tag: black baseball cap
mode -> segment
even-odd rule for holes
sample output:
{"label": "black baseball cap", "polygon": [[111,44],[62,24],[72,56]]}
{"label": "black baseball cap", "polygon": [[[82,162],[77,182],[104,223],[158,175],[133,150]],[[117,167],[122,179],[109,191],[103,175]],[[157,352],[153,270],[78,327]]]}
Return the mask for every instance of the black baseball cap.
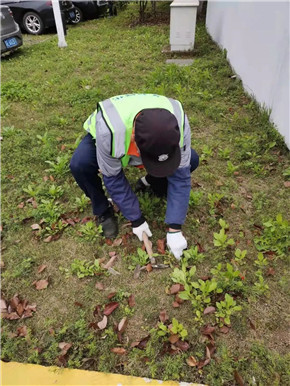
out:
{"label": "black baseball cap", "polygon": [[144,166],[149,174],[155,177],[166,177],[174,173],[180,164],[181,158],[181,154],[179,142],[180,140],[180,132],[178,123],[176,117],[168,110],[160,108],[155,108],[153,109],[143,109],[137,116],[135,122],[135,141],[140,151]]}

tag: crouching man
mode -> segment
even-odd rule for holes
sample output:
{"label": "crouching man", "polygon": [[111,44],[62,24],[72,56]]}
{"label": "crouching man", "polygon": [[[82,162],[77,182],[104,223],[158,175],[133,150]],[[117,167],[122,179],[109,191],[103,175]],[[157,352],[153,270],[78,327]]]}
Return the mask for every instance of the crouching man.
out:
{"label": "crouching man", "polygon": [[131,221],[134,234],[142,241],[143,231],[151,238],[152,234],[149,225],[141,212],[138,200],[123,172],[123,168],[130,166],[144,168],[147,174],[137,181],[137,191],[151,188],[157,195],[167,195],[167,205],[165,221],[168,227],[166,239],[168,247],[176,259],[180,259],[187,243],[181,229],[187,214],[191,184],[190,173],[198,167],[199,159],[197,154],[191,147],[191,132],[188,120],[179,101],[163,96],[152,94],[127,94],[113,97],[98,103],[97,108],[84,123],[84,128],[88,133],[83,139],[73,155],[70,165],[71,171],[78,185],[91,200],[93,212],[97,217],[97,223],[102,226],[104,236],[108,238],[115,238],[118,233],[118,224],[113,209],[104,192],[99,172],[102,173],[104,184],[109,195],[119,208],[125,218]]}

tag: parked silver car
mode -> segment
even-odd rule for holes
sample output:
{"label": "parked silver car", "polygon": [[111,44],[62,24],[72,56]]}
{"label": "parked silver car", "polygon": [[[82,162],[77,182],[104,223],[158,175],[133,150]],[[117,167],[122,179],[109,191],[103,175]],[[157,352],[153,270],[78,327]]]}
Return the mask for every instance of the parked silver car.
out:
{"label": "parked silver car", "polygon": [[12,12],[8,6],[0,5],[1,33],[1,55],[9,51],[12,51],[19,47],[23,44],[22,35],[18,24],[14,20]]}

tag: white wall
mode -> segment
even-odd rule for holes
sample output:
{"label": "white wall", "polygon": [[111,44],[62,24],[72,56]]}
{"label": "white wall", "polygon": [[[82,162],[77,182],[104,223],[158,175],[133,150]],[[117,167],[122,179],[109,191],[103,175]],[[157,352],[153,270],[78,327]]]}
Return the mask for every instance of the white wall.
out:
{"label": "white wall", "polygon": [[290,149],[289,102],[289,1],[274,1],[270,2],[237,0],[231,2],[208,0],[206,24],[209,32],[213,39],[223,48],[227,49],[227,57],[235,71],[240,77],[246,90],[262,105],[272,110],[271,119],[285,139],[286,144]]}

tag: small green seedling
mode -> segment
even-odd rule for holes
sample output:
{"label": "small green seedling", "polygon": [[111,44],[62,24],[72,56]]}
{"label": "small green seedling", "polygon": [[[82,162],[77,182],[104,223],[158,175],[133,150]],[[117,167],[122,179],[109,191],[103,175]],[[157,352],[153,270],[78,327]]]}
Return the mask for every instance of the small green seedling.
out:
{"label": "small green seedling", "polygon": [[191,249],[185,250],[184,249],[183,256],[183,262],[194,264],[202,262],[204,259],[204,254],[200,253],[199,254],[198,247],[196,246],[189,248]]}
{"label": "small green seedling", "polygon": [[223,249],[225,249],[229,246],[234,245],[234,239],[230,238],[231,239],[228,239],[228,235],[225,233],[225,229],[223,228],[222,228],[219,233],[214,232],[214,245]]}
{"label": "small green seedling", "polygon": [[75,200],[74,208],[75,208],[80,212],[84,212],[88,205],[90,201],[90,199],[84,194],[82,194],[81,197],[76,197]]}
{"label": "small green seedling", "polygon": [[200,205],[203,196],[203,192],[199,191],[195,191],[191,190],[190,192],[189,205],[191,207],[195,207],[199,205]]}
{"label": "small green seedling", "polygon": [[[150,259],[146,251],[144,251],[140,248],[138,248],[137,251],[137,255],[133,255],[128,257],[129,261],[129,264],[128,269],[130,270],[134,270],[138,264],[141,267],[147,265],[150,261]],[[154,257],[158,256],[159,255],[154,253],[153,256]]]}
{"label": "small green seedling", "polygon": [[219,324],[220,327],[224,325],[225,324],[230,325],[231,323],[231,316],[238,311],[241,311],[242,307],[239,305],[235,305],[237,304],[233,297],[226,293],[225,296],[225,300],[220,302],[216,302],[217,311],[215,313],[216,319]]}
{"label": "small green seedling", "polygon": [[61,197],[64,193],[63,189],[61,188],[63,187],[57,186],[53,184],[53,185],[50,186],[48,192],[48,196],[50,196],[52,198],[57,198]]}
{"label": "small green seedling", "polygon": [[245,263],[244,260],[247,254],[247,250],[242,250],[238,248],[235,251],[235,261],[240,265],[244,264]]}
{"label": "small green seedling", "polygon": [[187,331],[182,324],[177,321],[177,319],[173,318],[172,320],[172,324],[171,328],[170,328],[163,323],[162,322],[158,324],[158,333],[157,331],[158,336],[161,336],[169,338],[173,335],[177,335],[181,340],[183,340],[187,337],[188,333]]}
{"label": "small green seedling", "polygon": [[28,185],[28,187],[27,188],[23,188],[23,191],[29,195],[31,197],[36,198],[40,191],[40,188],[36,186]]}
{"label": "small green seedling", "polygon": [[221,227],[221,228],[226,230],[229,229],[229,225],[227,224],[225,220],[221,219],[219,219],[219,224]]}
{"label": "small green seedling", "polygon": [[77,275],[78,278],[83,278],[88,276],[92,276],[103,273],[104,271],[101,267],[98,260],[96,258],[93,264],[92,263],[85,260],[82,260],[76,259],[71,263],[71,267],[70,269],[71,273]]}
{"label": "small green seedling", "polygon": [[262,274],[262,272],[263,271],[259,270],[255,273],[256,277],[257,275],[258,281],[254,283],[254,291],[255,291],[257,295],[262,295],[267,294],[269,290],[269,286],[266,283]]}
{"label": "small green seedling", "polygon": [[69,162],[70,156],[69,154],[65,154],[65,155],[57,157],[55,162],[51,161],[44,161],[51,166],[50,167],[50,168],[46,170],[55,175],[59,177],[62,177],[68,173],[69,171]]}
{"label": "small green seedling", "polygon": [[231,161],[227,161],[227,173],[228,175],[232,175],[234,172],[238,170],[238,166],[234,166],[232,162]]}
{"label": "small green seedling", "polygon": [[88,222],[82,225],[79,230],[82,238],[87,241],[95,242],[96,241],[101,237],[102,233],[102,228],[100,224],[98,227],[97,227],[95,223],[92,221],[88,221]]}
{"label": "small green seedling", "polygon": [[255,261],[255,265],[259,267],[259,268],[263,268],[267,266],[268,265],[268,261],[267,260],[264,256],[263,253],[259,252],[258,255],[257,261],[256,259]]}

